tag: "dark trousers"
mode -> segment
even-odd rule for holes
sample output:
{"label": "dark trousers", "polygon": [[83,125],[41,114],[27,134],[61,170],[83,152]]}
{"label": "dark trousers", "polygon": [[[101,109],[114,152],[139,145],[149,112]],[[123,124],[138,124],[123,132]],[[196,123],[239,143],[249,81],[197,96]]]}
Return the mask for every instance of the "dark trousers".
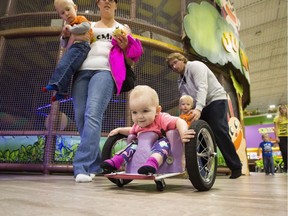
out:
{"label": "dark trousers", "polygon": [[288,137],[279,137],[280,140],[279,145],[279,146],[281,153],[284,164],[284,171],[287,172],[287,146],[288,144],[287,139]]}
{"label": "dark trousers", "polygon": [[234,170],[241,169],[242,165],[233,143],[229,134],[229,128],[227,118],[227,111],[228,105],[227,100],[218,100],[213,102],[204,108],[202,111],[200,119],[201,119],[207,122],[213,131],[217,146],[218,146],[222,154],[229,169]]}

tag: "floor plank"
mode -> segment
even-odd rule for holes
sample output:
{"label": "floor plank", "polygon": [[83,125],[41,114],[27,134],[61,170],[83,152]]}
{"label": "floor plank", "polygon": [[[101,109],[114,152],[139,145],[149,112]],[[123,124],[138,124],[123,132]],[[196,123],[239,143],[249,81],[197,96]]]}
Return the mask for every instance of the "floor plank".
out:
{"label": "floor plank", "polygon": [[283,216],[287,216],[287,174],[277,173],[273,176],[266,176],[262,173],[253,173],[249,176],[242,176],[238,179],[229,179],[228,176],[217,176],[214,186],[209,192],[197,192],[188,179],[178,178],[171,178],[165,179],[166,187],[163,192],[157,191],[154,181],[144,180],[135,180],[121,188],[119,188],[104,177],[96,177],[92,183],[75,183],[72,175],[55,174],[51,175],[29,174],[0,174],[0,215],[7,216],[31,216],[35,215],[60,216],[84,216],[88,215],[99,216],[115,215],[120,216],[141,215],[174,216],[221,216],[231,215],[234,216],[248,216],[252,215],[261,216],[272,215]]}

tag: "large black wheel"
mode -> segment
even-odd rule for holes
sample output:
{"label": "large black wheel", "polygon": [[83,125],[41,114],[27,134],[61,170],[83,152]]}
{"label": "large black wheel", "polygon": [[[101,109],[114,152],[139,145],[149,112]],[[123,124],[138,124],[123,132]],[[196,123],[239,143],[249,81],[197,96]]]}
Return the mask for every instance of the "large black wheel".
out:
{"label": "large black wheel", "polygon": [[[127,146],[127,136],[121,134],[117,134],[117,135],[109,137],[108,138],[104,144],[102,150],[102,159],[104,162],[104,160],[112,158],[116,153],[126,148]],[[108,178],[108,179],[119,187],[121,187],[126,184],[127,184],[133,180],[122,179],[118,179]],[[119,171],[125,171],[125,167],[121,167]]]}
{"label": "large black wheel", "polygon": [[193,129],[196,133],[195,138],[191,139],[190,142],[185,143],[185,151],[186,167],[189,178],[193,186],[199,191],[206,191],[210,190],[213,185],[215,181],[217,168],[217,149],[216,144],[213,133],[210,127],[204,120],[199,120],[192,123],[189,129]]}

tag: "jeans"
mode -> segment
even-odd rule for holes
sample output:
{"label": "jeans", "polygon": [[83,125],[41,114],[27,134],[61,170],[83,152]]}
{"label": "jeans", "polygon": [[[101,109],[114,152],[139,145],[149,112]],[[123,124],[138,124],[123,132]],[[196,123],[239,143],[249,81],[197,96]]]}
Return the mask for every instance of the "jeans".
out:
{"label": "jeans", "polygon": [[264,169],[266,174],[270,174],[268,173],[274,174],[274,161],[273,156],[263,156]]}
{"label": "jeans", "polygon": [[229,134],[229,128],[227,118],[227,111],[228,105],[227,100],[218,100],[213,102],[204,108],[202,111],[200,119],[201,119],[207,122],[211,128],[213,132],[216,142],[216,143],[220,150],[224,158],[227,165],[230,170],[237,170],[242,168],[242,165],[239,157],[237,153],[234,145]]}
{"label": "jeans", "polygon": [[74,43],[65,53],[60,60],[50,80],[49,81],[48,85],[57,85],[59,94],[63,94],[67,93],[69,85],[73,75],[76,73],[86,58],[90,50],[90,46],[89,42],[77,42],[79,43]]}
{"label": "jeans", "polygon": [[74,173],[75,178],[79,174],[99,173],[103,171],[100,167],[101,159],[100,142],[102,123],[103,115],[115,91],[115,85],[110,71],[106,71],[100,70],[96,71],[90,70],[85,70],[75,74],[72,89],[73,104],[74,108],[76,125],[79,132],[81,140],[75,155],[73,163]]}

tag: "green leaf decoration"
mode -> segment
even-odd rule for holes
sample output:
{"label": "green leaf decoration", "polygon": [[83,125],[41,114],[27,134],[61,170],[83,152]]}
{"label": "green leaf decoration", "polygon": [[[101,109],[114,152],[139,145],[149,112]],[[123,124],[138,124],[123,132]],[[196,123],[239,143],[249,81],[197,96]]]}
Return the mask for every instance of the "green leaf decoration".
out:
{"label": "green leaf decoration", "polygon": [[[230,24],[228,24],[224,18],[219,14],[215,7],[203,0],[200,4],[192,2],[188,6],[188,12],[183,21],[184,29],[185,33],[189,39],[191,47],[200,55],[207,58],[210,62],[216,64],[224,65],[230,62],[237,68],[241,70],[241,64],[239,56],[239,50],[240,42],[238,35]],[[229,53],[223,46],[223,40],[234,45],[234,49],[231,49]]]}

